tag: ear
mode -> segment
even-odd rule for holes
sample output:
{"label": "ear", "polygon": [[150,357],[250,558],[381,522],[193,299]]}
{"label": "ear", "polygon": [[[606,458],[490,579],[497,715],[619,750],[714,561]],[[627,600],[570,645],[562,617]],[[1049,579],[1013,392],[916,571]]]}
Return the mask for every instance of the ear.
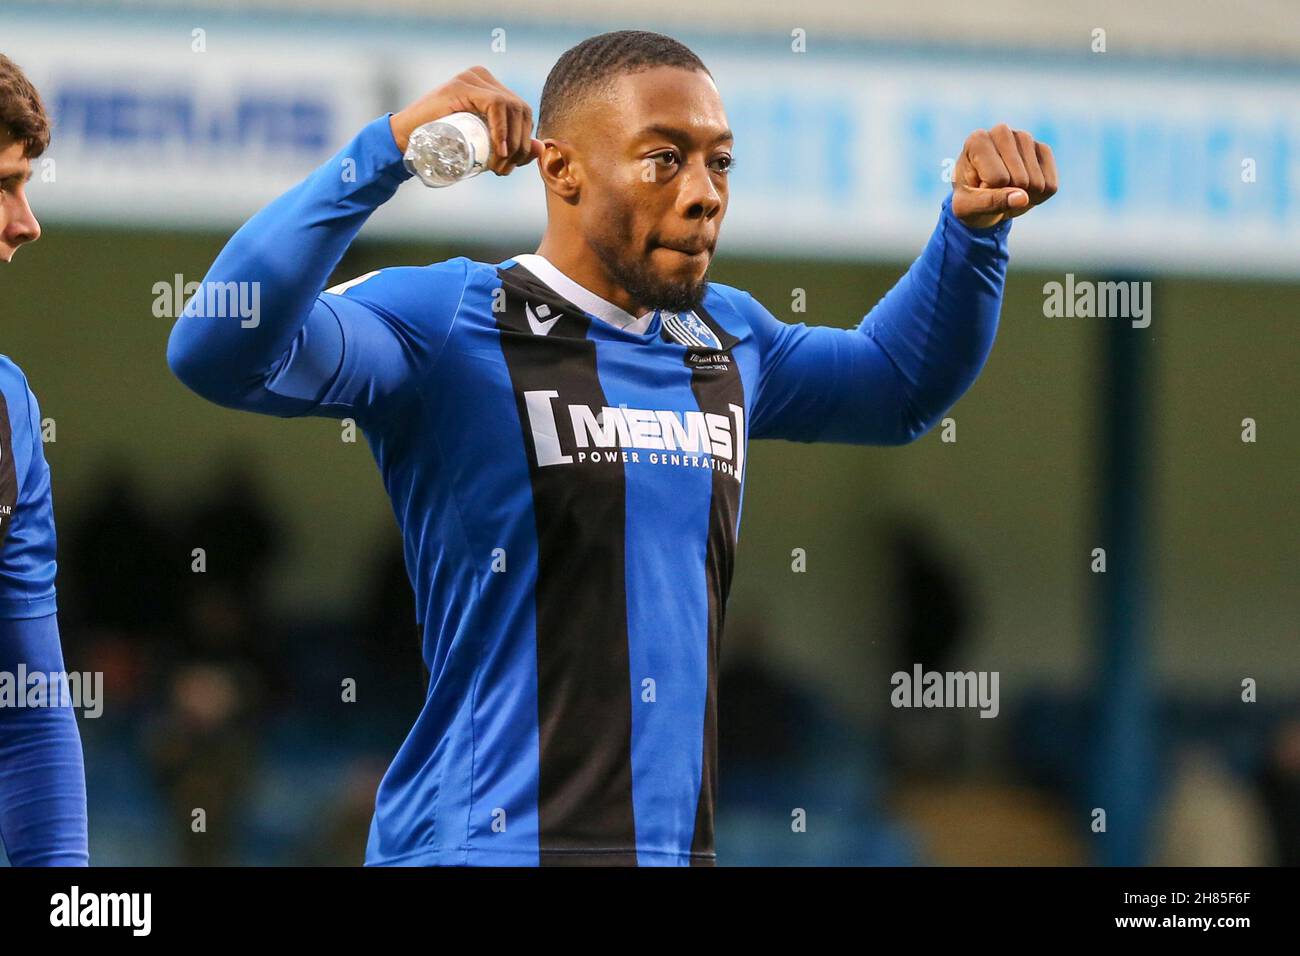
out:
{"label": "ear", "polygon": [[555,139],[541,139],[542,151],[537,161],[540,174],[547,189],[563,199],[568,200],[576,199],[579,191],[581,178],[581,167],[576,158],[571,144]]}

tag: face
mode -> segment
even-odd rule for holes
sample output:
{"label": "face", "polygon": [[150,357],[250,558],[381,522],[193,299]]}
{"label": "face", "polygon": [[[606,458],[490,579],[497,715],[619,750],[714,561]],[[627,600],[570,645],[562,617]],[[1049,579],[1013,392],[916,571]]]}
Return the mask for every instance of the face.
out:
{"label": "face", "polygon": [[40,235],[40,227],[28,204],[26,196],[26,185],[31,175],[31,162],[24,154],[24,143],[0,140],[0,261],[10,262],[18,247],[28,242],[35,241]]}
{"label": "face", "polygon": [[716,86],[706,73],[663,66],[618,77],[609,96],[592,98],[581,125],[582,179],[578,207],[584,239],[600,259],[608,277],[628,292],[633,302],[648,308],[686,311],[699,305],[726,209],[733,140]]}

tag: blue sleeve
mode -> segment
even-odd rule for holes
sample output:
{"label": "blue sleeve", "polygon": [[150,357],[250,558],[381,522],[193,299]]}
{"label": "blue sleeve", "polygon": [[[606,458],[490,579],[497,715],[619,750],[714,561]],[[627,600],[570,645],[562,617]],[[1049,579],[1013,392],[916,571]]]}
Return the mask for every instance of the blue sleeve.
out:
{"label": "blue sleeve", "polygon": [[970,229],[952,214],[948,196],[928,245],[902,278],[854,329],[782,323],[749,296],[750,319],[762,353],[760,377],[750,423],[750,437],[860,444],[905,444],[927,432],[973,383],[989,355],[997,328],[1008,256],[1009,220],[985,229]]}
{"label": "blue sleeve", "polygon": [[18,706],[27,701],[25,674],[62,674],[64,667],[55,610],[56,543],[49,468],[42,449],[39,405],[20,369],[0,355],[0,841],[13,865],[85,865],[87,861],[87,820],[82,748],[71,706]]}
{"label": "blue sleeve", "polygon": [[318,415],[353,418],[371,424],[391,413],[418,388],[417,370],[442,348],[468,275],[468,260],[456,259],[426,267],[386,269],[331,292],[324,291],[329,277],[366,220],[410,175],[404,167],[386,115],[372,122],[327,163],[249,220],[228,242],[174,326],[168,344],[168,363],[179,379],[197,393],[220,405],[281,416]]}
{"label": "blue sleeve", "polygon": [[8,694],[0,692],[0,837],[12,866],[85,866],[88,862],[86,797],[82,747],[71,702],[63,698],[58,706],[17,706],[14,695],[26,689],[16,683],[21,673],[61,674],[65,672],[55,614],[44,617],[0,620],[0,672],[11,676]]}
{"label": "blue sleeve", "polygon": [[40,618],[56,612],[56,542],[49,467],[45,459],[41,437],[39,404],[21,370],[9,359],[0,355],[0,618]]}

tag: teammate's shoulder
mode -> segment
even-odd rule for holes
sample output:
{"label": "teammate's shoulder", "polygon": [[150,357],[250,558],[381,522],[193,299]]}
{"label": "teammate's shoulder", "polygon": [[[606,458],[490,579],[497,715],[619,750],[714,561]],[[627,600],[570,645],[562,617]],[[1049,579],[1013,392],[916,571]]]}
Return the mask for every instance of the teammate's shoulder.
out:
{"label": "teammate's shoulder", "polygon": [[8,355],[0,354],[0,389],[11,404],[18,398],[25,400],[30,392],[30,388],[26,375],[18,365]]}

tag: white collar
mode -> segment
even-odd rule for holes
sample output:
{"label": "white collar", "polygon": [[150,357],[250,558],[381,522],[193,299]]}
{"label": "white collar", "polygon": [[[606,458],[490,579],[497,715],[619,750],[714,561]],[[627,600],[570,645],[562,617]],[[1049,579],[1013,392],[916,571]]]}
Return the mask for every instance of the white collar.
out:
{"label": "white collar", "polygon": [[513,259],[563,297],[586,312],[618,328],[637,334],[644,334],[653,319],[656,310],[651,310],[638,318],[614,304],[596,295],[567,276],[541,255],[536,253],[516,255]]}

